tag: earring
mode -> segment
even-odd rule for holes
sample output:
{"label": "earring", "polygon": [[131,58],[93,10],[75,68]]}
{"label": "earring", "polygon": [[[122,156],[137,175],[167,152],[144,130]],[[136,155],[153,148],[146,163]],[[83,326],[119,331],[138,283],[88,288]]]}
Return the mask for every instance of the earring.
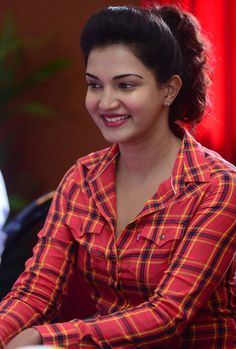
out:
{"label": "earring", "polygon": [[165,106],[169,107],[171,103],[169,101],[165,101],[164,103],[164,107]]}

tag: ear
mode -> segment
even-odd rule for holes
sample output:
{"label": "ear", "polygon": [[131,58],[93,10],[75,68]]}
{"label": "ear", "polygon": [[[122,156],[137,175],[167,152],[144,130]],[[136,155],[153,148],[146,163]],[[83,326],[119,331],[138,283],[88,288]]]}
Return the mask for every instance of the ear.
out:
{"label": "ear", "polygon": [[165,84],[166,95],[165,96],[163,102],[164,106],[170,106],[178,94],[182,86],[182,81],[179,75],[173,75]]}

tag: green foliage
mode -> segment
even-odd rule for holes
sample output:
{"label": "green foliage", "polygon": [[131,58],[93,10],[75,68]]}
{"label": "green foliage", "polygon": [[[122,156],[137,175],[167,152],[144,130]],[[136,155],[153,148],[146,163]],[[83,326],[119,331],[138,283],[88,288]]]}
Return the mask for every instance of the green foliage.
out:
{"label": "green foliage", "polygon": [[[53,114],[53,110],[36,100],[31,100],[23,103],[19,97],[29,91],[34,87],[48,81],[62,70],[71,64],[71,60],[64,58],[59,58],[52,60],[28,73],[28,75],[22,77],[22,69],[26,64],[24,54],[26,50],[32,50],[40,45],[38,41],[32,39],[28,40],[23,40],[17,32],[15,23],[11,15],[7,14],[4,19],[0,31],[0,132],[0,163],[5,165],[9,170],[10,165],[16,161],[11,158],[11,146],[16,130],[9,130],[9,121],[14,116],[14,125],[18,117],[25,114],[36,117],[51,117]],[[22,190],[20,195],[17,190],[10,190],[9,196],[11,209],[17,211],[23,207],[28,200],[22,197]],[[10,170],[11,176],[11,180],[18,187],[27,187],[27,183],[33,183],[37,185],[31,175],[27,173],[28,181],[19,179],[24,176],[20,172]]]}
{"label": "green foliage", "polygon": [[16,26],[11,16],[9,14],[4,18],[3,27],[0,33],[0,122],[4,121],[14,114],[19,111],[23,111],[26,113],[34,115],[42,115],[47,116],[52,115],[53,111],[36,101],[19,105],[15,103],[15,99],[36,85],[46,82],[64,68],[71,64],[70,60],[63,58],[59,58],[51,61],[39,68],[38,68],[27,76],[23,78],[19,78],[19,73],[24,62],[23,52],[29,46],[24,41],[17,33]]}
{"label": "green foliage", "polygon": [[16,194],[10,194],[8,198],[10,203],[11,211],[12,216],[15,213],[19,211],[28,204],[29,204],[29,201],[21,196]]}

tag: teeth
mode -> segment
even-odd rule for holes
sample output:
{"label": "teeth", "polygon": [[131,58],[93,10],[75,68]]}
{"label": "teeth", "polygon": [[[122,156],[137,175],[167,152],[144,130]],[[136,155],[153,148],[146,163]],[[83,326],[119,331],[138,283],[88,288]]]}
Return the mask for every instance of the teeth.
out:
{"label": "teeth", "polygon": [[128,118],[130,116],[126,115],[122,115],[124,116],[112,117],[114,118],[106,117],[107,116],[103,117],[106,118],[104,119],[110,122],[115,122],[123,120]]}

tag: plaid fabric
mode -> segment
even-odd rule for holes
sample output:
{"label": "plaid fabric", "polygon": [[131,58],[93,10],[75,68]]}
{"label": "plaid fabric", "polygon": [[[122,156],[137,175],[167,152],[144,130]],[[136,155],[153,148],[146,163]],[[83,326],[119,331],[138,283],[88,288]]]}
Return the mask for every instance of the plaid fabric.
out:
{"label": "plaid fabric", "polygon": [[[117,239],[114,233],[116,218],[115,165],[119,150],[117,145],[84,157],[67,173],[58,189],[43,230],[39,233],[39,241],[34,251],[34,256],[28,261],[26,270],[18,280],[9,296],[0,305],[0,341],[3,345],[15,334],[24,327],[35,325],[42,336],[44,344],[60,345],[66,348],[158,348],[227,349],[236,348],[236,293],[233,281],[235,270],[234,256],[236,249],[236,211],[235,168],[224,160],[217,154],[203,147],[186,132],[176,161],[171,178],[162,183],[153,197],[148,200],[139,215],[125,227]],[[97,304],[97,316],[91,320],[75,320],[66,323],[46,324],[45,322],[53,318],[65,292],[73,267],[78,265],[90,287],[91,293]]]}

